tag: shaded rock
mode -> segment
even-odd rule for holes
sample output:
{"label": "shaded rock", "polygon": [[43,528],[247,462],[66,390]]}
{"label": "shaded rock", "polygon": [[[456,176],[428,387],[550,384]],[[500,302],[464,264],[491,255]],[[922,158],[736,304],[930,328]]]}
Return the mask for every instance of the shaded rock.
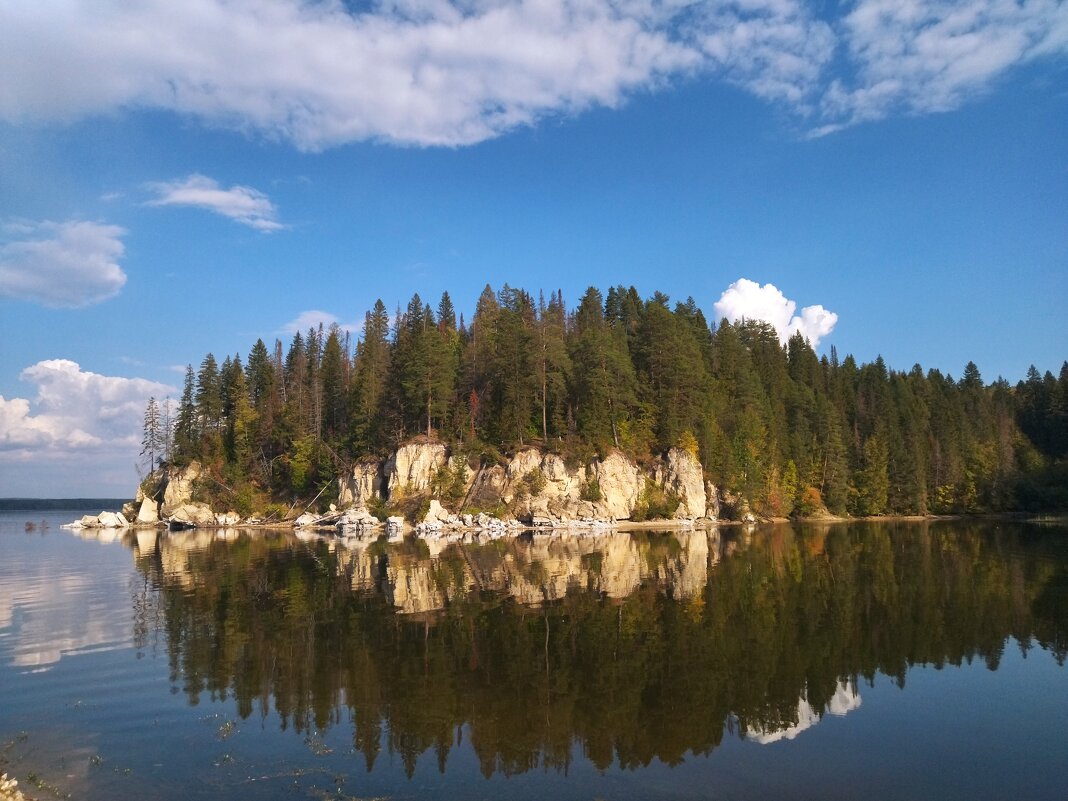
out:
{"label": "shaded rock", "polygon": [[706,482],[706,504],[705,517],[711,520],[717,520],[720,515],[720,507],[719,492],[716,486],[710,482]]}
{"label": "shaded rock", "polygon": [[338,500],[341,507],[365,507],[372,499],[382,497],[384,485],[382,467],[379,461],[364,461],[355,464],[350,475],[339,477],[338,481],[339,493]]}

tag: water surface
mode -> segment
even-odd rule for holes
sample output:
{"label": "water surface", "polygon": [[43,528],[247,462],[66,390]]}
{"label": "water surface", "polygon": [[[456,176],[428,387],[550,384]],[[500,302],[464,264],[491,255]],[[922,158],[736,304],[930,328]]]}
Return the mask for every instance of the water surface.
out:
{"label": "water surface", "polygon": [[40,798],[69,793],[79,799],[352,798],[760,799],[783,798],[1063,798],[1068,779],[1068,531],[1062,526],[996,523],[857,524],[430,541],[344,540],[239,530],[125,534],[64,531],[57,525],[93,510],[0,513],[0,767],[36,784]]}

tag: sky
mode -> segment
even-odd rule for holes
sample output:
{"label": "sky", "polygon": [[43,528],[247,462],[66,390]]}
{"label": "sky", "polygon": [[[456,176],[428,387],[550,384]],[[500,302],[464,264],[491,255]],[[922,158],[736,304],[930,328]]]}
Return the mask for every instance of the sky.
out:
{"label": "sky", "polygon": [[785,338],[798,329],[819,349],[908,370],[917,363],[958,377],[971,359],[986,380],[1021,380],[1030,365],[1056,373],[1068,353],[1068,6],[1064,0],[856,0],[846,3],[785,0],[414,0],[339,2],[335,0],[6,0],[0,14],[0,497],[131,496],[135,487],[146,399],[178,396],[185,364],[248,351],[257,338],[289,340],[295,330],[334,321],[358,335],[364,314],[380,297],[391,310],[418,293],[433,305],[446,289],[468,318],[484,285],[562,292],[572,308],[588,286],[634,285],[644,298],[660,290],[676,301],[692,296],[709,318],[767,318]]}

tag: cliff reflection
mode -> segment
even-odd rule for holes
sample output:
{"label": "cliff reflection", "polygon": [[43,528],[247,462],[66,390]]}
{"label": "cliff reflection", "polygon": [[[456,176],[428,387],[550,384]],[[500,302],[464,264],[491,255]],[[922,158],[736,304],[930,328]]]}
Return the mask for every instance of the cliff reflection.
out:
{"label": "cliff reflection", "polygon": [[371,770],[382,746],[400,755],[410,773],[419,755],[433,750],[442,770],[463,727],[486,775],[549,767],[566,769],[577,750],[599,767],[679,762],[688,752],[707,753],[732,731],[762,743],[797,735],[826,713],[843,714],[861,703],[856,686],[881,671],[903,683],[910,664],[956,664],[979,657],[995,669],[1009,636],[1053,651],[1062,664],[1067,651],[1065,530],[996,526],[856,525],[772,529],[754,534],[732,531],[535,536],[478,542],[299,539],[291,535],[236,532],[170,534],[135,552],[138,566],[158,596],[173,680],[195,705],[201,697],[234,698],[242,717],[275,709],[284,723],[301,731],[335,725],[347,709],[355,745]]}

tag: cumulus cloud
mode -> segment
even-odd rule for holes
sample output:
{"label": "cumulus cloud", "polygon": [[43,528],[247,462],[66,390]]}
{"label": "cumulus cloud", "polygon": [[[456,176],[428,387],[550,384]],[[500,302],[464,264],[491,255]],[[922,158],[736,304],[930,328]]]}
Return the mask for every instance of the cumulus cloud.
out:
{"label": "cumulus cloud", "polygon": [[139,452],[144,411],[149,397],[161,398],[176,391],[174,387],[144,379],[106,376],[82,370],[78,364],[69,360],[55,359],[42,361],[23,370],[19,378],[34,385],[36,390],[34,399],[0,397],[0,451],[5,461],[30,458],[39,459],[63,457],[73,451],[90,451],[102,454],[120,454],[128,458],[131,466]]}
{"label": "cumulus cloud", "polygon": [[359,333],[363,328],[363,322],[356,322],[346,323],[330,312],[319,310],[307,310],[302,312],[295,318],[285,324],[281,330],[291,335],[299,332],[303,335],[310,329],[317,329],[320,325],[327,331],[332,325],[336,325],[343,331],[351,333]]}
{"label": "cumulus cloud", "polygon": [[838,314],[827,310],[821,305],[802,307],[800,316],[795,314],[797,303],[785,297],[781,291],[771,283],[762,285],[742,277],[730,285],[714,305],[717,319],[725,318],[733,322],[741,320],[759,320],[769,323],[776,331],[781,342],[785,344],[794,333],[800,332],[815,349],[821,340],[832,332],[838,320]]}
{"label": "cumulus cloud", "polygon": [[52,307],[80,307],[98,303],[116,295],[125,284],[127,276],[118,263],[125,252],[121,238],[127,232],[118,226],[82,221],[68,221],[63,223],[18,221],[4,225],[5,234],[20,238],[0,244],[0,295],[39,303]]}
{"label": "cumulus cloud", "polygon": [[198,174],[171,182],[150,183],[147,187],[158,195],[147,204],[153,206],[187,206],[205,209],[266,233],[284,228],[277,220],[277,209],[267,195],[251,187],[236,185],[224,190],[214,179]]}

